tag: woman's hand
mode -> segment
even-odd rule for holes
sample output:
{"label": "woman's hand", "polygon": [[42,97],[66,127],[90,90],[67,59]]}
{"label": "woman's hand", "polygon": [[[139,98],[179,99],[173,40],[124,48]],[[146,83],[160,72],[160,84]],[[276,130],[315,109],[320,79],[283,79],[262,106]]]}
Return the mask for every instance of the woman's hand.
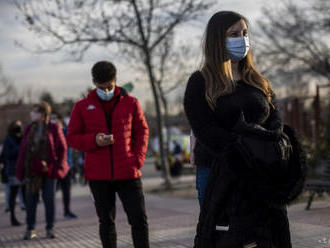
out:
{"label": "woman's hand", "polygon": [[43,167],[42,170],[44,172],[48,172],[48,166],[46,161],[42,160],[41,163]]}
{"label": "woman's hand", "polygon": [[271,140],[277,140],[281,138],[282,133],[283,133],[281,129],[269,130],[258,124],[252,123],[247,123],[245,120],[244,116],[243,111],[242,111],[239,118],[238,119],[232,130],[237,133],[239,134],[251,136],[257,136],[262,139]]}

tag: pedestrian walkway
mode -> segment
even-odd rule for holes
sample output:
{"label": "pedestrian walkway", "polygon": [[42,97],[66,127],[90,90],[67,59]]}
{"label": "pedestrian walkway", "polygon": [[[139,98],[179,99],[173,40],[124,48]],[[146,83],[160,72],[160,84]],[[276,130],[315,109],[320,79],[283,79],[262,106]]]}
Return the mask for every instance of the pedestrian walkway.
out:
{"label": "pedestrian walkway", "polygon": [[[38,209],[37,233],[39,238],[31,241],[22,241],[25,226],[17,227],[11,227],[9,224],[9,216],[3,212],[4,208],[4,204],[3,197],[0,196],[0,210],[2,211],[0,215],[0,247],[31,247],[36,248],[43,247],[47,248],[53,247],[71,248],[80,247],[89,248],[101,247],[98,234],[98,225],[92,200],[90,196],[88,187],[75,186],[73,190],[72,208],[79,218],[75,220],[68,220],[63,217],[62,202],[61,194],[59,191],[56,198],[57,210],[57,221],[55,231],[57,238],[53,240],[45,239],[44,223],[44,211],[42,203],[39,204]],[[146,204],[149,221],[151,248],[177,248],[192,247],[198,213],[199,209],[197,201],[192,199],[182,199],[165,197],[161,197],[154,195],[146,194]],[[311,211],[305,211],[303,204],[295,205],[289,208],[289,213],[291,224],[293,243],[293,248],[330,248],[330,201],[324,201],[322,202],[315,202]],[[126,248],[133,247],[131,239],[129,226],[121,205],[118,200],[117,209],[117,220],[118,248]],[[25,212],[18,209],[18,220],[24,221]],[[145,186],[153,184],[150,182],[145,182]]]}

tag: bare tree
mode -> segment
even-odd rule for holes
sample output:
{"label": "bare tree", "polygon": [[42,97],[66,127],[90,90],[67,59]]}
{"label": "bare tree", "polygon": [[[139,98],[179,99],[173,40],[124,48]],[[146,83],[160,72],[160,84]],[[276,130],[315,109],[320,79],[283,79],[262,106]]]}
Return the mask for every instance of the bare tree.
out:
{"label": "bare tree", "polygon": [[161,156],[161,164],[164,172],[165,182],[167,186],[171,185],[166,155],[164,150],[162,130],[164,123],[161,108],[161,95],[156,70],[157,62],[157,50],[167,42],[170,47],[173,43],[173,38],[177,27],[181,24],[195,19],[206,11],[211,5],[214,0],[84,0],[16,0],[16,5],[24,18],[26,26],[39,37],[39,43],[36,50],[40,52],[52,52],[63,50],[69,51],[71,56],[80,59],[91,46],[96,45],[107,47],[113,44],[118,45],[121,54],[140,65],[148,77],[152,92],[156,109],[157,119],[157,127],[159,139],[159,148]]}
{"label": "bare tree", "polygon": [[268,6],[263,9],[263,16],[259,21],[260,31],[261,33],[259,42],[262,46],[257,51],[265,71],[269,73],[284,74],[309,75],[310,77],[319,78],[330,79],[330,1],[326,0],[302,1],[294,3],[288,0],[282,0],[274,6]]}
{"label": "bare tree", "polygon": [[178,47],[174,49],[172,43],[173,35],[168,35],[165,40],[162,44],[157,51],[159,55],[155,57],[159,60],[156,67],[156,74],[158,79],[156,82],[157,86],[159,89],[160,100],[161,100],[164,112],[164,124],[166,132],[166,140],[165,144],[166,152],[169,153],[169,147],[171,135],[171,130],[169,120],[170,111],[169,110],[169,106],[168,95],[178,89],[180,85],[186,82],[187,77],[191,72],[192,64],[196,57],[195,51],[190,47],[186,44],[182,44],[181,41],[177,43],[181,43]]}
{"label": "bare tree", "polygon": [[4,101],[12,101],[13,96],[15,97],[17,94],[12,80],[4,74],[1,64],[0,66],[0,99],[4,99]]}

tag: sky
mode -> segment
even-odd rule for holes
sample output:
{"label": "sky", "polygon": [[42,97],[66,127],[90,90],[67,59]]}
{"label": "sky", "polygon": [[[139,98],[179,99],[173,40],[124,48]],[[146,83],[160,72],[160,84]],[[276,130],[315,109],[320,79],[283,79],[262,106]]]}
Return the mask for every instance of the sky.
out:
{"label": "sky", "polygon": [[[87,53],[83,61],[77,62],[68,61],[64,58],[68,55],[61,52],[46,54],[34,54],[16,45],[16,42],[21,42],[25,47],[33,46],[36,37],[24,27],[17,19],[17,11],[10,1],[4,0],[0,0],[0,63],[6,76],[12,79],[20,95],[21,93],[30,89],[32,93],[33,100],[37,100],[38,95],[44,91],[48,91],[52,93],[56,101],[61,101],[66,98],[70,98],[79,99],[80,95],[88,86],[92,86],[90,73],[90,69],[93,64],[100,60],[111,60],[117,65],[118,73],[118,85],[122,84],[126,82],[131,82],[136,83],[132,95],[139,99],[143,106],[146,100],[151,98],[151,90],[148,82],[136,82],[136,73],[123,61],[113,57],[110,49],[99,48],[93,49]],[[210,14],[219,10],[231,10],[236,11],[248,17],[253,28],[261,13],[261,7],[265,4],[272,2],[272,0],[222,0],[211,9]],[[185,32],[183,36],[189,39],[193,39],[198,45],[209,16],[205,16],[205,22],[201,22],[197,25],[181,26],[180,34]],[[193,72],[197,67],[200,61],[196,61],[196,65],[192,65],[191,71]],[[183,92],[181,88],[180,95]]]}

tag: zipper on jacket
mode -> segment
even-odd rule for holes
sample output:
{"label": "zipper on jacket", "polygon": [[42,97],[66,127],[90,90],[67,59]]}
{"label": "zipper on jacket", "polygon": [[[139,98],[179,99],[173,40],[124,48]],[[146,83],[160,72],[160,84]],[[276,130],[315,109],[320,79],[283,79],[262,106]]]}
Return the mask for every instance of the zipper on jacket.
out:
{"label": "zipper on jacket", "polygon": [[[109,134],[112,134],[112,115],[116,106],[119,102],[120,98],[120,94],[116,99],[111,111],[109,114],[109,115],[104,111],[106,119],[108,130]],[[110,156],[110,163],[111,175],[110,180],[114,180],[114,168],[113,151],[113,145],[111,145],[109,146]]]}

